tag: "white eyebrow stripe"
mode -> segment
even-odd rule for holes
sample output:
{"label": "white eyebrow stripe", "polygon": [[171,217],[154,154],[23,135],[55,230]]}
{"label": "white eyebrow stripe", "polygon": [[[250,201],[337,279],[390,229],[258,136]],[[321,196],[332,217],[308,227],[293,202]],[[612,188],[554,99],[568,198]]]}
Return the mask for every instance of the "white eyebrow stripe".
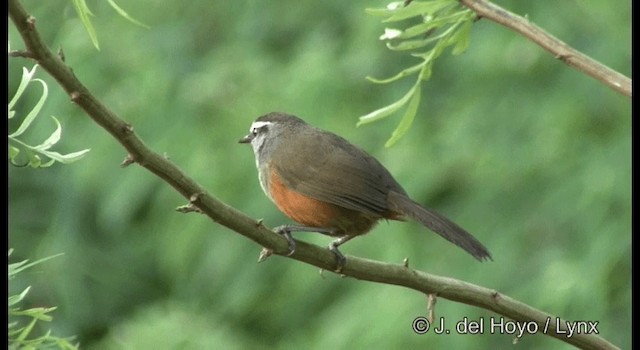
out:
{"label": "white eyebrow stripe", "polygon": [[250,130],[258,129],[268,125],[274,124],[272,122],[264,121],[257,121],[251,124]]}

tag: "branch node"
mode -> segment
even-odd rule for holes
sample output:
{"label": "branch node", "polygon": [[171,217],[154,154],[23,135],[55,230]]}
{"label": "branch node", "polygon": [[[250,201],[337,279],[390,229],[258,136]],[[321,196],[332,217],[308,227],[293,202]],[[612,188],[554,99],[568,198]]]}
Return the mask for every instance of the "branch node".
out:
{"label": "branch node", "polygon": [[204,193],[205,192],[199,192],[191,195],[189,199],[189,204],[177,207],[176,211],[183,213],[195,212],[198,213],[202,214],[203,212],[200,208],[195,205],[195,204]]}
{"label": "branch node", "polygon": [[59,48],[57,53],[62,62],[65,62],[65,55],[63,50],[61,46],[60,48]]}
{"label": "branch node", "polygon": [[70,98],[72,102],[77,103],[78,103],[79,100],[81,96],[81,93],[78,91],[74,91],[70,93]]}
{"label": "branch node", "polygon": [[255,225],[256,227],[260,227],[260,226],[264,227],[263,222],[263,218],[261,218],[257,220]]}
{"label": "branch node", "polygon": [[130,152],[124,159],[121,163],[120,166],[122,168],[126,167],[134,163],[135,163],[135,158]]}
{"label": "branch node", "polygon": [[190,204],[195,204],[198,200],[199,202],[200,197],[201,197],[206,194],[203,192],[199,192],[192,194],[189,198]]}
{"label": "branch node", "polygon": [[501,299],[500,293],[496,291],[494,291],[491,296],[492,296],[493,299],[497,301],[499,299]]}
{"label": "branch node", "polygon": [[202,210],[191,203],[189,203],[189,204],[177,207],[176,210],[177,211],[182,213],[186,213],[193,212],[202,213]]}
{"label": "branch node", "polygon": [[259,255],[258,262],[259,263],[263,262],[264,261],[272,255],[273,255],[273,251],[271,249],[265,248],[263,247]]}
{"label": "branch node", "polygon": [[33,16],[29,15],[26,20],[26,23],[29,29],[31,30],[35,29],[36,18]]}
{"label": "branch node", "polygon": [[134,130],[133,126],[129,123],[124,123],[124,126],[122,128],[122,132],[126,134],[133,134]]}

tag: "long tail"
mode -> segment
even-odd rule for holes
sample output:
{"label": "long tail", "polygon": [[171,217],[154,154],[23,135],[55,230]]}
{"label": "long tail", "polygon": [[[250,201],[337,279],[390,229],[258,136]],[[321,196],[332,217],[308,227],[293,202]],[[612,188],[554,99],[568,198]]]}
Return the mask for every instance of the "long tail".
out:
{"label": "long tail", "polygon": [[452,243],[460,247],[480,261],[487,260],[493,260],[487,248],[472,235],[456,224],[440,214],[432,210],[423,207],[409,198],[405,195],[391,191],[388,198],[389,205],[392,210],[406,215],[416,220]]}

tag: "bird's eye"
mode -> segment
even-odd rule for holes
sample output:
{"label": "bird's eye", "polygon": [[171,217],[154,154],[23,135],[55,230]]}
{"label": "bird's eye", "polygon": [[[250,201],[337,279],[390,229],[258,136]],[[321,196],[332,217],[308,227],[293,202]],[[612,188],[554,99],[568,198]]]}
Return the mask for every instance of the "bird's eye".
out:
{"label": "bird's eye", "polygon": [[267,125],[264,125],[260,126],[252,128],[252,134],[254,135],[258,135],[259,133],[263,133],[267,131]]}
{"label": "bird's eye", "polygon": [[258,134],[265,133],[268,129],[268,127],[270,123],[266,122],[255,122],[250,129],[250,133],[254,136],[257,136]]}

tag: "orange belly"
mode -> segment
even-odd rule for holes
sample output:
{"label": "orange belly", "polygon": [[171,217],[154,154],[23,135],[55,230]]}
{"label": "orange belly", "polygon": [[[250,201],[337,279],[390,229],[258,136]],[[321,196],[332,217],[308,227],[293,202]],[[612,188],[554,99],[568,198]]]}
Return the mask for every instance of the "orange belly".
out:
{"label": "orange belly", "polygon": [[377,218],[371,218],[362,213],[318,200],[287,188],[282,182],[276,172],[272,170],[269,181],[269,190],[271,198],[280,211],[299,224],[310,227],[315,227],[335,230],[334,235],[338,236],[347,235],[358,235],[363,234],[370,230],[377,222]]}

